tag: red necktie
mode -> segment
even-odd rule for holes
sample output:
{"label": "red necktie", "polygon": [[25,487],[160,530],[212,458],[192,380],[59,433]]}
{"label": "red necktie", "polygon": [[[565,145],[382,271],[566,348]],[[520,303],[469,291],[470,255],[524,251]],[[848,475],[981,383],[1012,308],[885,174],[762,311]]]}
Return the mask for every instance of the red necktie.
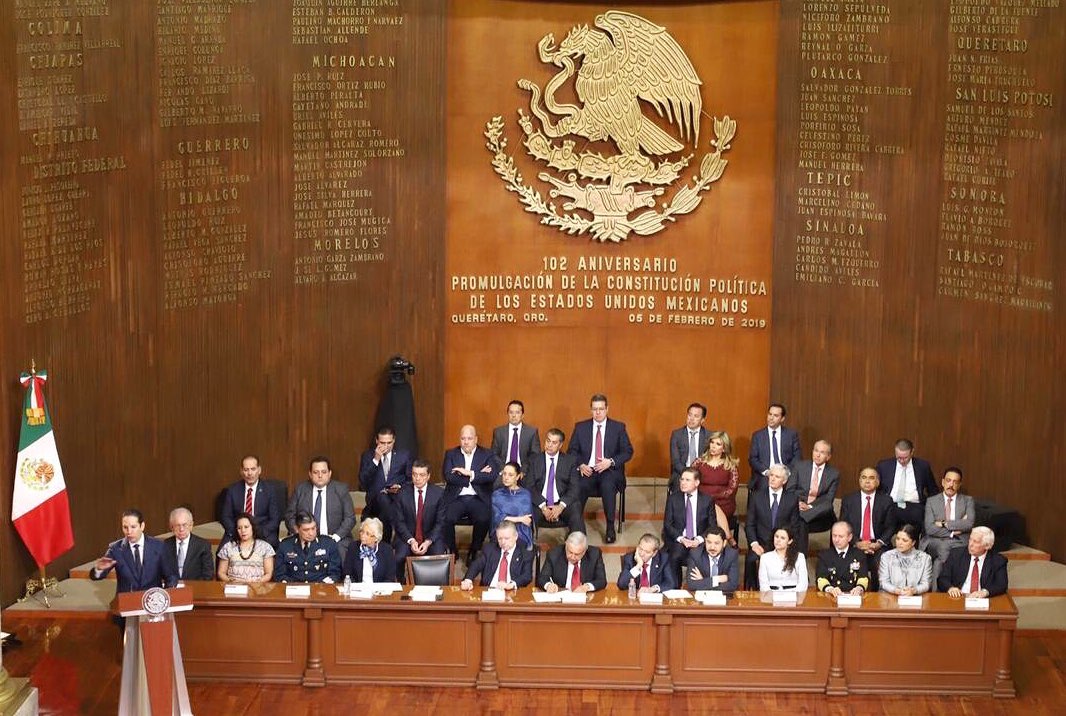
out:
{"label": "red necktie", "polygon": [[424,505],[423,496],[423,489],[418,490],[416,513],[415,539],[418,544],[421,544],[424,540],[423,523],[423,509]]}
{"label": "red necktie", "polygon": [[598,463],[603,460],[603,447],[602,426],[598,425],[595,438],[595,461]]}
{"label": "red necktie", "polygon": [[571,592],[576,590],[582,585],[580,574],[580,563],[575,563],[573,566],[570,588]]}
{"label": "red necktie", "polygon": [[973,564],[970,579],[970,588],[967,592],[971,594],[980,590],[979,579],[978,557],[973,557]]}
{"label": "red necktie", "polygon": [[861,538],[864,541],[869,542],[873,540],[872,529],[872,504],[871,506],[872,496],[867,495],[866,498],[866,505],[863,512]]}
{"label": "red necktie", "polygon": [[648,565],[646,562],[643,566],[640,581],[640,588],[650,587],[650,582],[648,570]]}
{"label": "red necktie", "polygon": [[509,580],[508,575],[508,560],[509,554],[508,552],[504,552],[501,559],[497,577],[497,583],[500,585],[506,584]]}
{"label": "red necktie", "polygon": [[252,514],[253,506],[253,488],[249,486],[246,491],[246,496],[244,506],[244,511],[249,514]]}
{"label": "red necktie", "polygon": [[809,504],[814,502],[818,495],[818,490],[820,482],[821,466],[817,466],[815,469],[808,496],[807,503]]}

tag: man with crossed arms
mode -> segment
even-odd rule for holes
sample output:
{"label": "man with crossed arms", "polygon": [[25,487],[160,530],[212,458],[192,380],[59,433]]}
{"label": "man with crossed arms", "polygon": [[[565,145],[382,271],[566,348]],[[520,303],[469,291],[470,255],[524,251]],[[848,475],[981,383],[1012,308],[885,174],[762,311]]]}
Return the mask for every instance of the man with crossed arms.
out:
{"label": "man with crossed arms", "polygon": [[975,512],[974,502],[972,496],[960,494],[962,479],[962,470],[957,467],[950,467],[945,470],[942,480],[942,493],[928,498],[925,507],[924,528],[920,547],[933,557],[933,581],[937,580],[945,562],[952,550],[966,547],[974,524]]}

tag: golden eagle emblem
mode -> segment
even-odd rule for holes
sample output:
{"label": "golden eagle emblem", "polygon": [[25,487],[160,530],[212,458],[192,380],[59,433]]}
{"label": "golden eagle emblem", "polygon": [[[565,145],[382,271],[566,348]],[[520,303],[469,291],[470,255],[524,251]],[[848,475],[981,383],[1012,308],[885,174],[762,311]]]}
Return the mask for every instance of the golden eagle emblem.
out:
{"label": "golden eagle emblem", "polygon": [[23,458],[18,469],[18,475],[26,486],[35,490],[46,490],[55,476],[55,467],[49,462],[40,458],[28,458]]}
{"label": "golden eagle emblem", "polygon": [[[487,122],[485,134],[494,169],[509,190],[516,193],[527,211],[541,215],[541,222],[572,235],[588,234],[600,241],[624,241],[632,233],[647,236],[658,232],[678,216],[692,212],[702,202],[702,194],[722,175],[728,162],[722,157],[735,133],[736,123],[727,116],[714,119],[715,136],[698,168],[660,207],[658,200],[679,178],[695,154],[670,157],[689,149],[697,152],[702,109],[701,82],[686,54],[666,29],[630,12],[610,11],[596,17],[596,30],[586,25],[575,26],[556,48],[553,34],[546,35],[537,45],[541,62],[562,68],[542,89],[530,79],[519,79],[518,86],[530,93],[529,114],[520,108],[518,122],[524,134],[522,143],[529,155],[559,173],[540,172],[537,178],[550,184],[549,198],[565,198],[562,213],[537,190],[525,184],[512,156],[507,155],[503,118],[498,116]],[[563,103],[556,98],[557,91],[572,80],[579,105]],[[670,133],[644,113],[650,107],[669,122]],[[591,142],[612,143],[617,153],[591,150]],[[574,151],[580,138],[586,140],[581,150]]]}

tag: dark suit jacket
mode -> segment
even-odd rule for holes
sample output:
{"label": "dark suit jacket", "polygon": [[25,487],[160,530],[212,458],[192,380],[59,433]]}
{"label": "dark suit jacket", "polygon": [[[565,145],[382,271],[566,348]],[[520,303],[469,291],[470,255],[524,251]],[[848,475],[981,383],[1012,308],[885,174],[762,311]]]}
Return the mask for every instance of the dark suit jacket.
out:
{"label": "dark suit jacket", "polygon": [[[878,491],[873,495],[871,522],[874,538],[890,548],[894,547],[892,539],[897,528],[895,512],[891,498]],[[865,505],[865,499],[861,490],[849,494],[843,497],[841,503],[840,520],[848,522],[852,526],[853,543],[861,539],[863,512]]]}
{"label": "dark suit jacket", "polygon": [[[535,455],[541,452],[541,443],[538,428],[523,423],[519,431],[518,457],[523,471],[527,469]],[[494,428],[491,449],[500,461],[501,465],[509,461],[509,455],[508,448],[512,427],[509,423]]]}
{"label": "dark suit jacket", "polygon": [[801,522],[798,506],[798,499],[795,492],[784,489],[780,498],[776,524],[771,519],[771,505],[769,488],[765,487],[749,495],[745,533],[749,545],[756,542],[766,550],[773,549],[772,534],[778,527],[785,526],[790,529],[794,537],[798,535]]}
{"label": "dark suit jacket", "polygon": [[846,593],[858,586],[863,586],[865,590],[870,590],[870,577],[867,558],[865,554],[854,547],[849,546],[842,559],[834,547],[830,547],[818,553],[816,572],[817,587],[820,592],[829,587],[837,587]]}
{"label": "dark suit jacket", "polygon": [[[659,586],[661,592],[676,588],[676,570],[670,566],[670,562],[662,552],[658,552],[653,557],[648,566],[649,581],[652,586]],[[618,589],[628,589],[631,581],[635,581],[639,589],[640,585],[640,576],[634,578],[629,571],[636,566],[635,551],[631,551],[621,557],[621,571],[617,581]]]}
{"label": "dark suit jacket", "polygon": [[[277,549],[279,542],[279,528],[284,510],[282,504],[278,501],[277,492],[261,477],[257,483],[253,504],[253,516],[263,539]],[[224,531],[223,543],[235,539],[235,518],[244,511],[246,486],[243,480],[238,480],[227,488],[222,510],[221,520]]]}
{"label": "dark suit jacket", "polygon": [[[487,587],[496,576],[501,556],[501,550],[497,545],[489,542],[483,548],[472,562],[465,578],[473,580],[480,578],[480,585]],[[508,564],[508,578],[519,587],[527,586],[532,582],[533,574],[533,556],[531,551],[525,548],[520,543],[512,550]]]}
{"label": "dark suit jacket", "polygon": [[[377,553],[377,562],[373,570],[373,582],[397,582],[397,566],[393,549],[388,543],[379,542]],[[347,551],[344,561],[343,573],[351,577],[353,583],[358,583],[362,581],[363,563],[360,553],[360,544],[352,544]]]}
{"label": "dark suit jacket", "polygon": [[[351,534],[356,522],[353,502],[347,484],[333,479],[326,485],[326,517],[329,534],[337,534],[341,539],[342,543],[346,544],[351,541]],[[314,515],[315,485],[309,480],[305,480],[296,487],[289,501],[285,516],[286,524],[291,536],[296,533],[294,521],[297,512],[305,511],[309,514]]]}
{"label": "dark suit jacket", "polygon": [[[937,581],[938,591],[945,592],[951,587],[963,588],[968,585],[972,563],[972,558],[965,546],[951,551],[943,566]],[[987,590],[990,596],[996,596],[1006,593],[1008,589],[1008,580],[1007,561],[1001,554],[988,552],[985,557],[980,576],[980,587]]]}
{"label": "dark suit jacket", "polygon": [[[667,545],[675,543],[678,537],[684,534],[686,526],[685,495],[679,491],[668,495],[666,502],[663,527],[663,537]],[[717,524],[713,500],[709,495],[697,492],[695,496],[696,503],[695,528],[695,534],[697,538],[710,526]]]}
{"label": "dark suit jacket", "polygon": [[[676,480],[685,468],[689,450],[688,425],[675,429],[671,434],[670,442],[671,478]],[[710,431],[701,426],[699,430],[698,443],[698,454],[691,457],[694,460],[705,453],[709,440]]]}
{"label": "dark suit jacket", "polygon": [[[558,499],[568,506],[577,505],[580,499],[580,491],[578,467],[577,462],[573,456],[560,451],[556,456],[555,487]],[[530,490],[535,508],[545,503],[543,492],[547,477],[546,459],[543,453],[539,453],[532,458],[523,481],[523,486]]]}
{"label": "dark suit jacket", "polygon": [[[927,461],[917,457],[912,457],[910,464],[912,465],[916,484],[921,504],[925,504],[927,498],[932,495],[937,494],[939,490],[930,465]],[[880,480],[879,491],[892,497],[897,462],[895,458],[888,458],[877,462],[876,469]],[[920,528],[922,525],[914,525]]]}
{"label": "dark suit jacket", "polygon": [[[186,553],[183,573],[178,576],[183,580],[213,580],[215,576],[215,563],[210,542],[196,535],[191,533],[186,548]],[[172,536],[164,540],[164,550],[163,555],[166,571],[178,574],[177,555],[177,538]]]}
{"label": "dark suit jacket", "polygon": [[[625,485],[625,464],[633,457],[633,449],[624,423],[608,418],[603,431],[603,457],[614,460],[613,466],[602,475],[616,474]],[[571,437],[567,452],[574,457],[578,465],[589,464],[595,443],[593,421],[589,419],[575,424]]]}
{"label": "dark suit jacket", "polygon": [[[760,481],[763,475],[773,462],[768,428],[764,427],[752,434],[748,460],[751,468],[753,477],[761,485],[766,483]],[[795,431],[783,425],[779,427],[779,455],[781,459],[781,464],[790,465],[802,454],[798,435]]]}
{"label": "dark suit jacket", "polygon": [[116,560],[116,564],[98,575],[94,569],[90,571],[90,578],[96,580],[105,578],[112,568],[116,570],[117,582],[117,592],[143,591],[152,587],[174,587],[178,580],[176,571],[170,571],[165,563],[164,556],[165,547],[162,540],[145,535],[142,559],[142,565],[139,576],[135,567],[132,548],[126,539],[120,539],[110,544],[104,556]]}
{"label": "dark suit jacket", "polygon": [[374,449],[368,449],[361,455],[359,473],[360,489],[365,492],[368,507],[375,502],[385,488],[395,485],[403,485],[410,482],[411,477],[412,461],[409,451],[394,449],[391,458],[388,477],[384,473],[383,466],[379,464],[375,465],[373,461],[375,453]]}
{"label": "dark suit jacket", "polygon": [[[835,516],[833,504],[838,487],[840,477],[838,469],[829,464],[824,464],[818,488],[818,494],[810,510],[800,513],[800,517],[803,521],[808,523],[829,515]],[[806,501],[810,491],[814,462],[810,460],[801,460],[794,463],[791,476],[786,487],[793,488],[799,501]]]}
{"label": "dark suit jacket", "polygon": [[[569,585],[566,580],[568,568],[564,543],[554,547],[548,552],[537,578],[537,586],[543,589],[548,582],[552,581],[562,589],[568,589]],[[591,583],[594,589],[598,591],[604,589],[607,583],[601,550],[595,546],[589,545],[585,554],[580,562],[580,577],[583,584]]]}
{"label": "dark suit jacket", "polygon": [[[398,544],[402,544],[415,537],[417,508],[416,501],[416,490],[414,484],[408,481],[394,497],[392,504],[392,523],[395,533],[395,539]],[[423,503],[423,537],[437,544],[442,538],[442,528],[444,521],[444,490],[438,485],[427,482]]]}
{"label": "dark suit jacket", "polygon": [[[725,592],[733,592],[739,589],[739,552],[733,547],[726,545],[719,558],[718,573],[728,577],[725,583],[717,585],[711,585],[710,574],[710,558],[704,546],[699,546],[690,550],[688,560],[684,572],[684,577],[689,590],[698,590],[715,589]],[[689,576],[693,567],[698,568],[702,576],[701,580],[693,580]]]}
{"label": "dark suit jacket", "polygon": [[[477,445],[473,454],[471,465],[474,475],[470,483],[476,493],[486,504],[491,505],[491,493],[502,466],[498,458],[489,450]],[[451,472],[455,467],[464,468],[465,462],[461,447],[457,447],[447,450],[444,456],[442,473],[446,482],[445,495],[445,504],[450,503],[458,497],[460,490],[468,484],[468,479],[463,475]],[[483,471],[486,466],[489,471]]]}

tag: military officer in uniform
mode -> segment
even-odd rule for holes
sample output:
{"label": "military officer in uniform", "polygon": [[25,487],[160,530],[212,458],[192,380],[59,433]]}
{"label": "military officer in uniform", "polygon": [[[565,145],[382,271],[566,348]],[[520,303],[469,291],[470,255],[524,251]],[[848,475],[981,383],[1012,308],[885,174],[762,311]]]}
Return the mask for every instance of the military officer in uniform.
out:
{"label": "military officer in uniform", "polygon": [[337,544],[331,537],[320,538],[317,533],[317,525],[312,514],[302,511],[297,513],[294,520],[296,533],[283,540],[280,544],[275,562],[274,580],[278,582],[317,582],[334,583],[342,578],[342,563]]}
{"label": "military officer in uniform", "polygon": [[835,596],[844,593],[862,595],[869,586],[870,580],[866,557],[863,552],[851,545],[852,529],[848,522],[838,521],[831,527],[831,536],[832,546],[819,553],[816,573],[818,590]]}

